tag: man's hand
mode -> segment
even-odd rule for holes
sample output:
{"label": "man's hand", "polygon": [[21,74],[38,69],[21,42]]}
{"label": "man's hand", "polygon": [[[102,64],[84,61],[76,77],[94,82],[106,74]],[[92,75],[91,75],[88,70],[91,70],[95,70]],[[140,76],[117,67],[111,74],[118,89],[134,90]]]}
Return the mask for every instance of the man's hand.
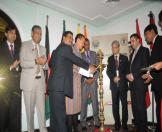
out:
{"label": "man's hand", "polygon": [[16,60],[11,64],[10,69],[11,70],[15,68],[20,64],[20,60]]}
{"label": "man's hand", "polygon": [[127,74],[126,77],[130,82],[133,82],[134,80],[133,74],[131,73],[129,74]]}
{"label": "man's hand", "polygon": [[89,85],[91,85],[93,83],[94,79],[95,78],[88,78],[90,79],[86,79],[85,82],[86,83]]}
{"label": "man's hand", "polygon": [[142,75],[142,78],[146,81],[143,83],[147,83],[146,84],[151,82],[152,78],[150,74],[149,73],[145,73],[147,74]]}
{"label": "man's hand", "polygon": [[162,69],[162,62],[159,62],[155,63],[152,65],[151,66],[152,68],[158,70]]}
{"label": "man's hand", "polygon": [[114,83],[118,83],[118,82],[120,79],[121,78],[117,76],[115,77],[114,78]]}
{"label": "man's hand", "polygon": [[36,64],[40,65],[44,65],[46,62],[47,61],[45,57],[43,56],[39,57],[35,59]]}
{"label": "man's hand", "polygon": [[92,74],[96,72],[96,67],[94,65],[90,65],[89,68],[91,74],[92,72]]}

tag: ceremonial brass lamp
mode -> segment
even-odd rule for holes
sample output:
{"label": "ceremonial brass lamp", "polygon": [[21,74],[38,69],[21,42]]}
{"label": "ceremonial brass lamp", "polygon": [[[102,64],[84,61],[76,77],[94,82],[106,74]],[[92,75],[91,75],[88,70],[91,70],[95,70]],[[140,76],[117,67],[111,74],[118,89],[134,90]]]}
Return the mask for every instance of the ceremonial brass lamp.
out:
{"label": "ceremonial brass lamp", "polygon": [[102,51],[100,48],[97,53],[97,55],[99,63],[98,69],[99,71],[99,113],[100,125],[99,132],[104,132],[105,131],[104,126],[105,117],[104,116],[104,111],[103,96],[103,92],[104,94],[103,87],[103,76],[102,72],[105,66],[106,65],[102,64],[103,56],[104,56]]}

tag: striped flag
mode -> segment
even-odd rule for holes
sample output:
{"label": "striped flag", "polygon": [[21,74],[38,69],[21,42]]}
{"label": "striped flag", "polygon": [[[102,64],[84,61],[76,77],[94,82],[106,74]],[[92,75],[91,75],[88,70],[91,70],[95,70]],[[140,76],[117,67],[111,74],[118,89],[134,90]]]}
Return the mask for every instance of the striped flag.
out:
{"label": "striped flag", "polygon": [[81,33],[80,30],[80,24],[78,24],[77,27],[77,34]]}
{"label": "striped flag", "polygon": [[63,28],[62,37],[61,42],[63,39],[63,34],[66,30],[66,22],[67,21],[63,20]]}
{"label": "striped flag", "polygon": [[67,21],[63,20],[63,34],[66,30],[66,22]]}
{"label": "striped flag", "polygon": [[[45,114],[46,120],[48,120],[50,116],[50,112],[49,99],[48,91],[47,87],[47,83],[50,71],[50,69],[49,69],[45,71],[45,75],[46,81],[45,79],[46,83],[46,87],[45,100]],[[46,31],[45,36],[45,41],[46,55],[48,61],[49,63],[50,57],[50,50],[49,37],[48,22],[48,15],[47,17],[47,23],[45,27]]]}
{"label": "striped flag", "polygon": [[84,28],[84,35],[86,39],[87,37],[87,28],[85,24],[83,28]]}

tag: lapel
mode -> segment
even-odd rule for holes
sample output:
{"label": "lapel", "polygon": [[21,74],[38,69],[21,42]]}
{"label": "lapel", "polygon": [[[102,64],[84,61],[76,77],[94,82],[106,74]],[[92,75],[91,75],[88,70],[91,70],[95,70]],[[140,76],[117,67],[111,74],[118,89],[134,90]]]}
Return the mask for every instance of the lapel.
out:
{"label": "lapel", "polygon": [[77,56],[81,58],[81,56],[80,51],[79,53],[75,45],[72,46],[73,52],[76,56]]}
{"label": "lapel", "polygon": [[119,65],[119,70],[122,62],[121,54],[119,52],[119,61],[118,59],[119,63],[118,61]]}
{"label": "lapel", "polygon": [[151,53],[152,55],[152,51],[153,53],[156,47],[159,36],[160,35],[158,35],[155,40],[152,48]]}
{"label": "lapel", "polygon": [[[119,52],[119,57],[118,61],[119,67],[119,69],[122,61],[121,58],[122,60],[121,55]],[[112,56],[112,62],[115,68],[115,59],[113,54]]]}
{"label": "lapel", "polygon": [[130,55],[130,58],[129,61],[131,65],[132,58],[134,53],[134,49],[133,51]]}
{"label": "lapel", "polygon": [[82,55],[83,59],[86,60],[86,51],[84,51],[84,53]]}
{"label": "lapel", "polygon": [[[11,62],[13,59],[11,56],[11,54],[9,50],[7,42],[5,42],[4,45],[4,51],[7,57]],[[15,45],[14,47],[14,57],[15,55]]]}
{"label": "lapel", "polygon": [[113,54],[112,56],[112,66],[115,68],[113,69],[117,69],[115,67],[115,59]]}
{"label": "lapel", "polygon": [[90,62],[92,65],[92,53],[89,49],[89,56]]}
{"label": "lapel", "polygon": [[28,44],[27,42],[28,47],[27,51],[29,51],[26,53],[32,54],[33,58],[37,57],[36,56],[36,55],[33,43],[32,44],[32,39],[31,42],[30,40]]}
{"label": "lapel", "polygon": [[[135,56],[133,61],[131,65],[133,65],[134,64],[136,60],[138,60],[139,57],[138,57],[140,53],[142,46],[143,45],[141,45]],[[134,52],[133,51],[133,53],[134,53]]]}

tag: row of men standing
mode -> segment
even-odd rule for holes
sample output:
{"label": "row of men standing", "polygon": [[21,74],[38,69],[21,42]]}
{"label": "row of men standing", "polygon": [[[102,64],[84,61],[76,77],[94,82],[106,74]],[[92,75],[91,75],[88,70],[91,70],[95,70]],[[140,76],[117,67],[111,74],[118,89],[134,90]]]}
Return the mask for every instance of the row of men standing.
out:
{"label": "row of men standing", "polygon": [[[27,126],[29,132],[34,132],[34,110],[36,105],[37,110],[39,126],[41,132],[46,132],[44,111],[45,89],[45,81],[43,69],[47,68],[46,63],[46,51],[44,47],[38,45],[41,39],[41,28],[38,26],[33,26],[31,34],[32,40],[23,43],[21,47],[21,53],[20,48],[15,42],[17,33],[15,25],[10,25],[6,27],[5,38],[4,42],[0,46],[0,67],[1,71],[0,73],[1,79],[0,83],[1,83],[0,89],[1,87],[0,106],[0,132],[21,132],[21,91],[23,91],[25,107],[26,108]],[[36,47],[39,52],[39,57],[36,52]]]}
{"label": "row of men standing", "polygon": [[[0,69],[1,67],[0,75],[1,79],[0,86],[1,90],[0,101],[0,131],[7,132],[14,131],[12,132],[17,132],[21,131],[21,89],[24,96],[24,101],[26,110],[27,124],[27,128],[29,132],[34,132],[34,110],[36,106],[39,127],[41,132],[45,132],[47,131],[45,123],[45,113],[44,109],[45,103],[45,94],[46,90],[45,81],[44,70],[48,70],[46,55],[46,51],[44,47],[40,45],[41,38],[42,34],[41,27],[37,25],[33,25],[31,32],[31,36],[32,40],[28,41],[22,43],[21,49],[14,43],[16,39],[16,28],[13,26],[7,26],[5,32],[6,40],[0,46]],[[61,80],[60,77],[66,78],[65,74],[57,78],[57,82],[55,85],[60,81],[64,81],[59,83],[60,87],[58,87],[59,92],[63,90],[64,99],[62,98],[66,104],[66,112],[67,126],[64,126],[64,123],[61,121],[59,125],[57,120],[55,123],[55,120],[61,119],[61,115],[65,115],[64,111],[60,111],[56,103],[54,106],[60,114],[56,115],[53,115],[53,107],[52,100],[53,102],[52,94],[51,90],[54,86],[50,87],[51,83],[49,80],[49,88],[50,98],[52,101],[50,101],[51,111],[51,131],[67,131],[67,127],[69,132],[73,131],[71,130],[77,131],[78,114],[81,112],[81,117],[82,127],[85,128],[87,127],[86,121],[87,115],[87,106],[88,102],[89,94],[91,95],[94,118],[94,122],[96,126],[99,126],[98,112],[97,89],[97,74],[92,78],[87,78],[83,77],[81,81],[81,74],[80,76],[78,72],[79,68],[75,64],[74,66],[70,64],[70,68],[67,68],[69,64],[65,64],[65,60],[60,61],[58,66],[61,68],[60,62],[61,63],[64,68],[60,70],[66,70],[69,71],[68,76],[71,75],[66,85],[67,89],[60,88],[65,82],[65,80]],[[84,35],[78,34],[75,39],[75,43],[72,47],[72,39],[69,39],[69,35],[73,37],[72,32],[68,31],[63,34],[63,38],[62,42],[59,46],[64,46],[70,48],[71,55],[69,60],[74,59],[75,63],[77,62],[81,65],[85,65],[87,69],[89,65],[90,71],[94,71],[95,67],[89,64],[97,64],[96,57],[96,53],[89,50],[90,44],[89,39],[85,39]],[[53,65],[52,61],[57,61],[59,57],[63,56],[59,54],[59,56],[56,60],[53,58],[51,59],[50,64],[51,70]],[[79,50],[83,48],[85,42],[85,54],[81,55]],[[55,96],[56,100],[60,105],[65,107],[64,103],[60,103],[58,96]],[[57,67],[54,71],[56,76],[63,73],[61,71],[57,75]],[[67,96],[73,97],[72,99],[68,97],[65,97],[67,91]],[[62,52],[67,58],[68,55],[66,53]],[[50,78],[53,77],[52,69]],[[81,82],[83,88],[81,93]],[[71,72],[71,66],[73,66],[73,70]],[[70,45],[64,44],[70,42]],[[53,90],[57,92],[57,89]],[[82,60],[82,55],[84,60]]]}
{"label": "row of men standing", "polygon": [[144,33],[146,41],[148,44],[153,43],[153,47],[151,52],[150,53],[148,48],[144,47],[140,44],[140,37],[136,34],[132,34],[130,37],[130,42],[133,49],[133,51],[130,55],[130,57],[129,62],[127,57],[119,53],[120,47],[120,45],[118,41],[113,41],[112,45],[112,49],[113,55],[108,58],[107,74],[110,79],[110,87],[112,95],[112,106],[113,114],[115,122],[115,129],[118,130],[121,128],[121,121],[119,113],[119,100],[121,100],[122,108],[122,127],[123,129],[127,129],[128,112],[127,105],[127,100],[128,82],[126,81],[129,81],[129,88],[131,92],[132,111],[135,121],[135,129],[139,132],[147,132],[147,120],[146,99],[145,101],[146,93],[148,88],[148,84],[151,82],[151,86],[153,93],[155,96],[157,121],[156,132],[161,132],[160,127],[160,102],[162,97],[161,92],[162,94],[162,88],[161,90],[162,84],[162,71],[156,71],[148,72],[141,74],[141,69],[160,61],[162,61],[162,36],[158,35],[157,27],[154,25],[150,24],[145,28]]}

